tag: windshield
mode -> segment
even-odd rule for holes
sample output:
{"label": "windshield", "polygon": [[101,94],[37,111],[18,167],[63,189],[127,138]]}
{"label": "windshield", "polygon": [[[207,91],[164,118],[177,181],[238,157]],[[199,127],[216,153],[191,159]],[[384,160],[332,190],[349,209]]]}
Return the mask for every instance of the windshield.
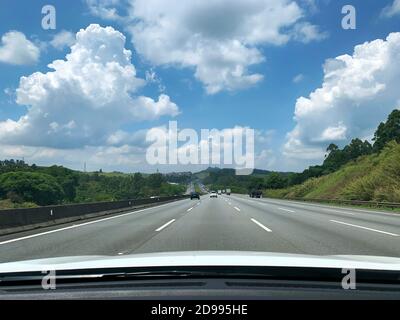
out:
{"label": "windshield", "polygon": [[52,261],[96,263],[97,268],[115,259],[147,254],[151,257],[172,257],[187,252],[209,257],[209,262],[250,264],[249,256],[274,257],[263,262],[289,266],[308,259],[307,266],[314,266],[335,256],[346,256],[347,261],[383,262],[400,256],[400,0],[313,1],[309,0],[214,0],[210,1],[112,0],[50,1],[1,0],[0,8],[0,264],[37,259],[64,258]]}

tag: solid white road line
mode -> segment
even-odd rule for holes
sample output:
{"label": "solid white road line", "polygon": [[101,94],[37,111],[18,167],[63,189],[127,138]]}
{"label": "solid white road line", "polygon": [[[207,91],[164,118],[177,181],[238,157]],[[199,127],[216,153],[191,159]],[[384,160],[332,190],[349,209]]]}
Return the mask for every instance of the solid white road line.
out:
{"label": "solid white road line", "polygon": [[154,231],[158,232],[162,230],[175,221],[175,219],[173,219],[171,220]]}
{"label": "solid white road line", "polygon": [[234,207],[234,209],[240,212],[241,211],[240,208],[236,207]]}
{"label": "solid white road line", "polygon": [[325,209],[331,212],[335,212],[337,213],[350,215],[354,215],[354,213],[342,211],[329,209]]}
{"label": "solid white road line", "polygon": [[13,239],[8,240],[0,242],[0,245],[11,243],[19,241],[37,237],[62,231],[77,228],[84,226],[101,222],[109,220],[116,219],[121,217],[139,213],[142,212],[152,209],[163,207],[172,204],[170,203],[139,210],[130,212],[115,216],[104,218],[97,220],[79,224],[75,224],[71,226],[65,227],[58,229],[53,230],[31,235]]}
{"label": "solid white road line", "polygon": [[288,212],[295,213],[295,211],[283,208],[281,208],[279,207],[278,209]]}
{"label": "solid white road line", "polygon": [[[328,210],[337,211],[335,212],[342,213],[351,215],[355,214],[351,212],[347,212],[350,210],[355,212],[358,213],[376,214],[380,215],[393,216],[400,217],[399,213],[392,213],[379,211],[371,210],[365,210],[357,208],[344,207],[334,206],[329,206],[321,204],[313,203],[307,203],[304,206],[304,202],[290,201],[291,202],[299,206],[300,207],[307,209],[307,207],[312,206],[310,207],[325,208]],[[339,210],[332,210],[332,208],[336,208]],[[279,202],[274,202],[275,204],[279,204]],[[271,201],[270,198],[269,201]]]}
{"label": "solid white road line", "polygon": [[253,218],[251,218],[251,221],[258,225],[259,226],[263,229],[268,232],[272,232],[272,230],[268,228]]}
{"label": "solid white road line", "polygon": [[393,236],[397,237],[398,236],[400,235],[384,231],[379,230],[366,227],[352,224],[347,223],[335,220],[329,220],[332,222],[345,225],[354,227],[371,231],[376,232]]}
{"label": "solid white road line", "polygon": [[[345,211],[342,211],[329,208],[320,206],[311,206],[314,207],[318,207],[322,209],[322,210],[329,211],[325,213],[329,213],[332,212],[349,215],[354,215],[354,213],[349,212]],[[278,209],[289,212],[294,213],[295,213],[295,211],[279,207],[278,208]],[[308,208],[307,206],[303,205],[297,205],[302,208],[304,209],[302,210],[307,210]],[[270,205],[270,203],[260,202],[256,202],[259,203],[260,203],[264,205]],[[273,203],[276,204],[278,203]]]}

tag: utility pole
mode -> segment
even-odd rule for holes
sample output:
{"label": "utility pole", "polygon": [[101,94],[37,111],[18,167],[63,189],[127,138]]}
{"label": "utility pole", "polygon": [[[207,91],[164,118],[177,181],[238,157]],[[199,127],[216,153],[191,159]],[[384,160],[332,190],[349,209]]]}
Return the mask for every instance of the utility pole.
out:
{"label": "utility pole", "polygon": [[84,162],[84,172],[86,172],[86,162]]}

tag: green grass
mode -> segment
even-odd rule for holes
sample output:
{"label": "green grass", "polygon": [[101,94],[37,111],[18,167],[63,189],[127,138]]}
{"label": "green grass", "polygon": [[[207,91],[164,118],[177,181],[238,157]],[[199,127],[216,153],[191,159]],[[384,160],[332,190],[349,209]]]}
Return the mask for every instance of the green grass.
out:
{"label": "green grass", "polygon": [[203,193],[200,188],[198,184],[196,184],[194,188],[196,190],[194,190],[196,193],[201,194]]}
{"label": "green grass", "polygon": [[0,210],[8,209],[27,208],[32,208],[37,207],[39,206],[34,203],[30,202],[27,202],[15,203],[8,199],[4,200],[0,200]]}
{"label": "green grass", "polygon": [[268,197],[283,198],[325,199],[358,200],[388,202],[400,202],[400,145],[392,141],[381,153],[361,157],[354,161],[347,164],[337,171],[331,174],[318,178],[313,178],[308,180],[302,184],[283,189],[275,190],[265,190],[264,195]]}

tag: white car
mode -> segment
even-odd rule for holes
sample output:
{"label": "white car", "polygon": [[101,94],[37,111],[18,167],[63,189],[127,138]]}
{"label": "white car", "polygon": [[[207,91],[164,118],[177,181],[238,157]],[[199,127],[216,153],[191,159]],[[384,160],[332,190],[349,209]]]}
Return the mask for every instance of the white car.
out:
{"label": "white car", "polygon": [[210,198],[217,198],[218,197],[216,192],[214,191],[213,190],[210,194]]}

